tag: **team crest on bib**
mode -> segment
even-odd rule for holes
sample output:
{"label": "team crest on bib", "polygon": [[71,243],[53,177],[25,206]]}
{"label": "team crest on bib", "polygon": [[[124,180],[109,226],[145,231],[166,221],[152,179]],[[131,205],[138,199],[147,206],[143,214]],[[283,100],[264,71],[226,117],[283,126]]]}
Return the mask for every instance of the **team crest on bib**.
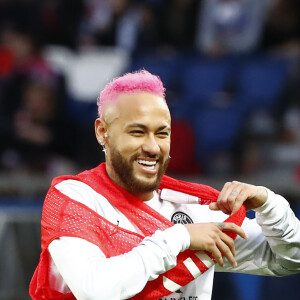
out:
{"label": "team crest on bib", "polygon": [[175,224],[192,224],[193,222],[193,221],[186,213],[178,211],[173,214],[171,218],[171,222]]}

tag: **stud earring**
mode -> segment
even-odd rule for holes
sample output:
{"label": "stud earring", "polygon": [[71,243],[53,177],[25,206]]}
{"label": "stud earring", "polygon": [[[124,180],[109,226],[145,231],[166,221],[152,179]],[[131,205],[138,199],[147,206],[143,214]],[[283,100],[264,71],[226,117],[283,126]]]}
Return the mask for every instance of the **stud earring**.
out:
{"label": "stud earring", "polygon": [[108,138],[108,134],[107,131],[104,135],[104,138]]}

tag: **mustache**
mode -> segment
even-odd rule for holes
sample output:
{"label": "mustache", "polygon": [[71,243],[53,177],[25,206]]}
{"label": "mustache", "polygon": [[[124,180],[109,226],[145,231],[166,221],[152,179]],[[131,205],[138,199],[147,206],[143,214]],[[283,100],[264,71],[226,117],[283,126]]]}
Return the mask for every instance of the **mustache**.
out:
{"label": "mustache", "polygon": [[[157,162],[162,163],[164,162],[164,157],[161,155],[153,155],[145,153],[138,153],[134,155],[133,155],[130,160],[133,162],[134,161],[138,159],[139,158],[144,158],[155,159]],[[166,160],[166,161],[170,159],[169,158],[167,159]]]}

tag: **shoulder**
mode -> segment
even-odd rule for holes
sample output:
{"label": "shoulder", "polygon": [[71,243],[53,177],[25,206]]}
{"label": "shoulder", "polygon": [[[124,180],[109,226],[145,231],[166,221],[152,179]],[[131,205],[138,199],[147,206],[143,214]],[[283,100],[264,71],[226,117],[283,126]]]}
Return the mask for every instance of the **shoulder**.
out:
{"label": "shoulder", "polygon": [[102,195],[98,193],[92,188],[88,185],[78,180],[74,179],[66,179],[54,185],[54,187],[62,193],[70,198],[83,204],[94,210],[97,210],[97,207],[101,202],[104,206],[106,202],[107,203],[108,203],[107,199],[102,196]]}

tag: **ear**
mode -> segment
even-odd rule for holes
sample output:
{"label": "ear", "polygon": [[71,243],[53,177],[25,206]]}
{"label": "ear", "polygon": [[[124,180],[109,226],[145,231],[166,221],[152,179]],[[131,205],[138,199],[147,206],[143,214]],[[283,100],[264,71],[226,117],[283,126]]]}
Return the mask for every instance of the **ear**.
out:
{"label": "ear", "polygon": [[107,132],[107,125],[103,119],[97,118],[95,121],[95,134],[98,141],[101,145],[104,145],[105,143]]}

